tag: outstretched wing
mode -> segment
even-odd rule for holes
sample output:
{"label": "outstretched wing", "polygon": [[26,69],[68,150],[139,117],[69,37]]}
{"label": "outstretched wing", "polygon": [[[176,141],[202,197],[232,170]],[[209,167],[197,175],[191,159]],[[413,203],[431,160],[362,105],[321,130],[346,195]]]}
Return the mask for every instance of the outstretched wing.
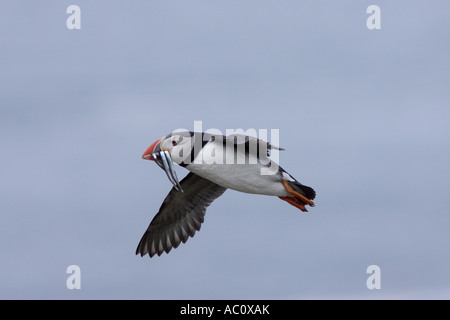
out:
{"label": "outstretched wing", "polygon": [[193,237],[196,231],[200,230],[201,224],[204,220],[206,209],[213,201],[224,193],[226,189],[210,181],[190,172],[180,183],[185,192],[180,192],[173,188],[166,197],[158,212],[151,222],[147,230],[142,237],[136,250],[136,254],[143,256],[147,254],[152,258],[156,253],[159,257],[163,252],[169,253],[172,248],[177,248],[181,241],[185,243],[189,237]]}

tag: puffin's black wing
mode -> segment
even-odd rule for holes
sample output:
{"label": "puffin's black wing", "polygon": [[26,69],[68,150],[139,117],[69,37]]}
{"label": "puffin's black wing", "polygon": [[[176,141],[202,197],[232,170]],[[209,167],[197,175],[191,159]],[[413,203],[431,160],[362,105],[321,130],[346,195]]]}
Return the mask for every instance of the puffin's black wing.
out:
{"label": "puffin's black wing", "polygon": [[177,191],[173,188],[166,197],[158,212],[151,222],[147,230],[142,237],[136,250],[136,254],[143,256],[147,254],[152,258],[156,253],[159,257],[164,251],[167,253],[173,248],[177,248],[181,241],[185,243],[189,237],[193,237],[196,231],[200,230],[201,224],[204,220],[206,209],[213,201],[224,193],[226,189],[216,184],[193,173],[189,173],[180,183],[184,192]]}
{"label": "puffin's black wing", "polygon": [[281,148],[277,146],[270,144],[270,143],[258,138],[251,136],[240,134],[230,134],[232,135],[224,136],[225,141],[228,140],[232,141],[235,145],[239,145],[243,144],[246,145],[246,150],[248,149],[250,144],[255,144],[259,148],[264,148],[268,150],[274,149],[279,150],[284,150],[284,148]]}

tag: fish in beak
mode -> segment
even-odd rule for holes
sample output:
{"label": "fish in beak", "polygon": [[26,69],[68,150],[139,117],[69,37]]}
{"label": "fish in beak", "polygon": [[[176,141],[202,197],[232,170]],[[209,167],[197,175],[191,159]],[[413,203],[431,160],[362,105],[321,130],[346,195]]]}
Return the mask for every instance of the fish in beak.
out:
{"label": "fish in beak", "polygon": [[161,150],[161,144],[164,140],[164,137],[154,142],[149,148],[148,147],[142,156],[142,159],[155,161],[158,166],[164,170],[169,180],[174,186],[176,190],[183,192],[183,190],[177,177],[172,159],[169,150],[165,149]]}

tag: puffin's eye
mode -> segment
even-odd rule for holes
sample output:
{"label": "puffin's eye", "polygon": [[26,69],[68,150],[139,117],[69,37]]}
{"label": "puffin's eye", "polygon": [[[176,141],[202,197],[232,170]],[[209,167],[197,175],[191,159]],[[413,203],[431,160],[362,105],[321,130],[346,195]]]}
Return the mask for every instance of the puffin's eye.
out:
{"label": "puffin's eye", "polygon": [[174,140],[172,140],[172,145],[175,146],[177,145],[177,142]]}

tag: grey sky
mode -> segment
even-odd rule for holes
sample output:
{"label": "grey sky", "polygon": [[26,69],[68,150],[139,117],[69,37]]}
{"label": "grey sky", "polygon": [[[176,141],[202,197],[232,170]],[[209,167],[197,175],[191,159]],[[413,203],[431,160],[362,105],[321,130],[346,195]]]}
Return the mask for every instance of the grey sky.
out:
{"label": "grey sky", "polygon": [[[0,9],[0,132],[2,152],[0,194],[0,298],[38,299],[184,299],[433,298],[450,299],[449,132],[450,29],[448,1],[415,2],[407,1],[196,1],[6,1]],[[150,259],[134,256],[137,243],[172,186],[162,171],[153,163],[140,159],[145,149],[157,139],[177,128],[193,129],[194,120],[202,120],[204,129],[280,129],[280,165],[301,182],[317,189],[316,207],[306,214],[275,197],[248,195],[229,190],[209,207],[201,231],[169,254]],[[366,289],[366,267],[373,264],[380,265],[382,290]],[[66,8],[73,3],[81,7],[81,30],[66,29]],[[73,264],[81,266],[81,290],[66,289],[66,267]],[[366,29],[367,7],[373,3],[381,7],[381,30]],[[176,167],[180,179],[187,171]]]}

